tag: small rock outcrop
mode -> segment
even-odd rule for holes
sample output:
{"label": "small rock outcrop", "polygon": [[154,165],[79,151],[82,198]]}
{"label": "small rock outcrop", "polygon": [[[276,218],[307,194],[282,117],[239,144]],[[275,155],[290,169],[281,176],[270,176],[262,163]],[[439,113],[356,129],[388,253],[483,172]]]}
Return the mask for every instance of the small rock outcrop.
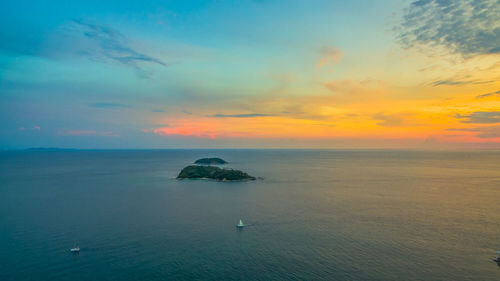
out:
{"label": "small rock outcrop", "polygon": [[229,163],[220,158],[203,158],[195,161],[194,164],[203,165],[221,165]]}

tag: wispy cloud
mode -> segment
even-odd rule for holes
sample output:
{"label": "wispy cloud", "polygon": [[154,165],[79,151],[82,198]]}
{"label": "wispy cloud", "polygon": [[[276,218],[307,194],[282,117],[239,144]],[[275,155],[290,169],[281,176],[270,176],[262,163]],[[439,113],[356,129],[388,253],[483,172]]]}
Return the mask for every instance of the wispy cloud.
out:
{"label": "wispy cloud", "polygon": [[151,78],[153,71],[145,68],[145,64],[164,66],[168,66],[169,64],[158,58],[141,51],[134,47],[132,41],[120,32],[113,28],[79,19],[68,21],[56,32],[39,34],[37,29],[32,30],[28,29],[21,32],[0,32],[0,50],[23,55],[37,56],[54,59],[64,59],[69,57],[82,56],[86,57],[93,61],[112,63],[126,66],[134,69],[137,76],[141,78]]}
{"label": "wispy cloud", "polygon": [[325,87],[332,92],[337,94],[344,93],[351,93],[360,91],[362,88],[362,86],[360,82],[347,79],[343,80],[336,80],[323,83]]}
{"label": "wispy cloud", "polygon": [[190,127],[180,126],[178,127],[165,127],[153,129],[151,131],[143,130],[143,132],[151,132],[157,135],[162,136],[182,136],[202,138],[208,138],[215,139],[216,135],[212,132],[208,130],[201,129],[196,127]]}
{"label": "wispy cloud", "polygon": [[30,130],[39,131],[41,130],[40,126],[34,126],[30,128],[20,127],[17,129],[20,131]]}
{"label": "wispy cloud", "polygon": [[324,46],[318,51],[318,55],[319,57],[316,63],[316,68],[321,69],[327,66],[331,67],[339,63],[343,55],[343,53],[337,48],[330,46]]}
{"label": "wispy cloud", "polygon": [[98,133],[94,130],[63,130],[59,132],[60,135],[77,136],[82,136],[95,135]]}
{"label": "wispy cloud", "polygon": [[82,20],[74,20],[75,27],[75,31],[80,32],[89,39],[96,42],[100,48],[100,54],[110,59],[127,65],[136,66],[138,62],[149,62],[158,64],[164,66],[167,64],[159,59],[153,57],[135,50],[128,45],[126,37],[118,31],[111,28],[96,24],[86,22]]}
{"label": "wispy cloud", "polygon": [[433,86],[440,86],[444,85],[451,86],[465,85],[469,85],[486,84],[494,82],[493,80],[484,81],[478,80],[462,80],[456,79],[458,80],[451,79],[448,79],[444,80],[439,80],[429,83]]}
{"label": "wispy cloud", "polygon": [[412,124],[407,121],[406,119],[413,114],[407,113],[390,114],[382,113],[377,113],[379,114],[375,114],[372,118],[379,121],[381,121],[377,123],[377,125],[385,127],[395,127],[402,126],[415,125],[417,124]]}
{"label": "wispy cloud", "polygon": [[410,48],[415,46],[422,45],[433,47],[436,46],[443,46],[466,57],[483,54],[496,54],[500,53],[500,22],[499,18],[500,12],[500,5],[499,0],[419,0],[411,3],[400,26],[396,28],[399,33],[399,40],[403,46]]}
{"label": "wispy cloud", "polygon": [[101,102],[97,103],[93,103],[89,104],[91,107],[107,109],[105,108],[128,108],[131,106],[124,104],[116,103],[112,103]]}
{"label": "wispy cloud", "polygon": [[463,119],[459,122],[464,123],[489,124],[496,123],[500,123],[500,111],[477,111],[467,115],[456,114],[455,117],[459,119]]}
{"label": "wispy cloud", "polygon": [[64,129],[62,129],[58,131],[58,135],[65,136],[95,136],[114,137],[119,137],[119,135],[114,133],[110,131],[100,132],[93,130]]}
{"label": "wispy cloud", "polygon": [[500,138],[500,125],[496,125],[494,126],[487,126],[472,128],[451,128],[446,130],[449,131],[469,132],[473,132],[477,133],[475,137],[484,138]]}
{"label": "wispy cloud", "polygon": [[252,113],[250,114],[218,114],[210,115],[207,117],[222,118],[245,118],[262,117],[269,117],[274,116],[276,115],[268,114]]}
{"label": "wispy cloud", "polygon": [[489,93],[483,94],[476,96],[476,99],[486,98],[492,96],[499,96],[500,98],[500,90],[497,90],[499,91]]}
{"label": "wispy cloud", "polygon": [[147,63],[165,66],[168,64],[159,59],[137,50],[132,47],[129,40],[120,32],[112,28],[82,20],[73,20],[70,24],[65,28],[71,32],[70,36],[79,36],[76,38],[68,37],[69,40],[74,39],[75,43],[81,42],[85,48],[77,48],[76,53],[80,55],[84,55],[88,57],[92,60],[107,62],[112,62],[134,68],[139,78],[147,78],[151,76],[152,72],[144,69],[141,64]]}

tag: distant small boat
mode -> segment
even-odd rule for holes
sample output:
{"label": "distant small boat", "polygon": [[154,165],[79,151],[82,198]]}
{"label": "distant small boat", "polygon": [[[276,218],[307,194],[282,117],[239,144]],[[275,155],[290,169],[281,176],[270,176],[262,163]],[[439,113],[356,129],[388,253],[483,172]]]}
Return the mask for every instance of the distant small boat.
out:
{"label": "distant small boat", "polygon": [[77,246],[76,246],[72,248],[71,247],[70,252],[75,253],[76,253],[80,252],[80,248]]}
{"label": "distant small boat", "polygon": [[237,223],[236,227],[239,228],[243,228],[245,226],[240,218],[238,225]]}
{"label": "distant small boat", "polygon": [[499,263],[500,263],[500,251],[497,251],[497,257],[494,258],[493,261]]}

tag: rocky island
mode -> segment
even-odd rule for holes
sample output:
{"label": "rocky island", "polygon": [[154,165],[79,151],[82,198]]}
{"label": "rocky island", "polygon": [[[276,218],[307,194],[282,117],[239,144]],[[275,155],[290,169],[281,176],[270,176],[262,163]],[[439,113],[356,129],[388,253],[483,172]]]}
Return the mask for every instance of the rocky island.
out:
{"label": "rocky island", "polygon": [[227,164],[228,162],[220,158],[203,158],[195,161],[194,164],[205,165],[220,165]]}
{"label": "rocky island", "polygon": [[176,179],[211,179],[219,181],[234,181],[255,180],[256,178],[247,174],[247,173],[238,170],[228,169],[224,169],[217,167],[209,166],[191,165],[182,169]]}

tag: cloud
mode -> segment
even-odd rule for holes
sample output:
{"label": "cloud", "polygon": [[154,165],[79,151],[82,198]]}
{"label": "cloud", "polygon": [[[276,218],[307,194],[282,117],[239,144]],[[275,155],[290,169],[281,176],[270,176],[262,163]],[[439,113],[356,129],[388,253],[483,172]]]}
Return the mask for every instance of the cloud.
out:
{"label": "cloud", "polygon": [[400,43],[407,48],[411,48],[417,46],[427,46],[431,47],[442,46],[465,57],[469,57],[484,54],[500,54],[500,22],[499,18],[500,10],[500,4],[497,0],[419,0],[411,3],[407,10],[402,22],[396,29]]}
{"label": "cloud", "polygon": [[467,115],[456,114],[455,117],[459,119],[464,119],[459,122],[463,123],[468,123],[485,124],[500,123],[500,111],[490,111],[492,112],[484,111],[477,111]]}
{"label": "cloud", "polygon": [[[332,97],[338,105],[339,102],[348,103],[367,102],[373,99],[378,100],[384,96],[387,95],[388,91],[387,86],[382,82],[378,80],[368,80],[370,79],[358,80],[345,79],[343,80],[334,80],[323,83],[323,86],[331,92],[333,93]],[[334,100],[329,98],[323,102],[330,103]]]}
{"label": "cloud", "polygon": [[159,59],[153,57],[135,50],[129,46],[127,38],[118,31],[111,28],[96,24],[91,23],[81,20],[73,20],[73,24],[72,29],[76,32],[84,36],[89,40],[96,43],[96,48],[92,50],[95,54],[89,53],[89,55],[100,56],[116,62],[137,68],[139,68],[138,63],[143,62],[148,62],[164,66],[168,65]]}
{"label": "cloud", "polygon": [[81,130],[67,129],[63,129],[58,131],[58,135],[65,136],[96,136],[115,137],[119,137],[119,135],[109,131],[104,132],[100,132],[93,130]]}
{"label": "cloud", "polygon": [[496,96],[500,97],[500,90],[497,90],[499,91],[489,93],[483,94],[476,96],[476,99],[479,99],[488,97],[492,96]]}
{"label": "cloud", "polygon": [[476,137],[483,138],[500,138],[500,125],[496,125],[494,126],[488,126],[472,128],[453,128],[447,129],[447,131],[451,131],[470,132],[477,132]]}
{"label": "cloud", "polygon": [[115,103],[111,103],[102,102],[98,103],[91,103],[90,105],[91,107],[107,109],[105,108],[129,108],[130,106],[125,104]]}
{"label": "cloud", "polygon": [[440,86],[445,85],[450,86],[465,85],[469,85],[473,84],[474,85],[481,84],[485,84],[495,82],[492,80],[485,81],[475,80],[456,80],[452,79],[450,80],[439,80],[432,82],[431,83],[432,86]]}
{"label": "cloud", "polygon": [[194,128],[189,127],[181,126],[179,127],[165,127],[148,130],[147,129],[143,130],[142,131],[146,133],[151,132],[157,135],[162,136],[185,136],[203,138],[208,138],[215,139],[216,136],[215,133],[211,132],[207,130],[201,130],[200,128],[192,127]]}
{"label": "cloud", "polygon": [[110,131],[106,131],[108,132],[104,132],[98,133],[99,136],[114,137],[118,137],[121,135],[112,132]]}
{"label": "cloud", "polygon": [[339,63],[343,55],[343,53],[337,48],[330,46],[323,46],[318,52],[319,58],[317,62],[316,63],[316,68],[321,69],[327,66],[333,66]]}
{"label": "cloud", "polygon": [[97,134],[97,132],[93,130],[65,130],[60,132],[60,135],[76,136],[80,136],[95,135]]}
{"label": "cloud", "polygon": [[146,65],[150,65],[169,66],[164,61],[140,51],[133,47],[132,42],[120,32],[112,28],[82,20],[73,20],[64,24],[58,31],[45,36],[43,43],[41,43],[37,52],[31,52],[35,55],[56,59],[64,59],[76,57],[85,57],[92,61],[117,64],[134,69],[138,78],[149,78],[153,75],[154,71],[145,68]]}
{"label": "cloud", "polygon": [[339,80],[327,82],[324,83],[324,86],[329,90],[334,93],[349,93],[358,92],[362,90],[362,86],[360,82],[354,81],[347,79],[345,80]]}
{"label": "cloud", "polygon": [[374,118],[372,119],[382,121],[377,123],[377,125],[385,127],[393,127],[406,125],[404,123],[405,118],[403,118],[409,114],[388,114],[378,113],[373,116],[373,117]]}
{"label": "cloud", "polygon": [[160,109],[154,109],[151,111],[155,113],[159,113],[166,112],[164,110]]}
{"label": "cloud", "polygon": [[266,114],[254,113],[252,114],[218,114],[210,115],[207,117],[222,118],[245,118],[262,117],[269,117],[274,116],[276,115]]}
{"label": "cloud", "polygon": [[32,56],[36,56],[53,59],[63,59],[78,56],[84,56],[93,61],[112,63],[126,66],[134,69],[137,76],[141,78],[149,78],[153,75],[153,71],[144,68],[145,64],[162,66],[164,67],[169,65],[160,59],[136,49],[128,38],[116,29],[78,19],[67,22],[56,32],[45,32],[41,33],[39,29],[28,29],[21,27],[21,31],[16,32],[8,30],[0,32],[0,50],[23,55]]}
{"label": "cloud", "polygon": [[40,126],[34,126],[30,128],[20,127],[17,129],[20,131],[30,130],[35,131],[39,131],[41,130]]}

